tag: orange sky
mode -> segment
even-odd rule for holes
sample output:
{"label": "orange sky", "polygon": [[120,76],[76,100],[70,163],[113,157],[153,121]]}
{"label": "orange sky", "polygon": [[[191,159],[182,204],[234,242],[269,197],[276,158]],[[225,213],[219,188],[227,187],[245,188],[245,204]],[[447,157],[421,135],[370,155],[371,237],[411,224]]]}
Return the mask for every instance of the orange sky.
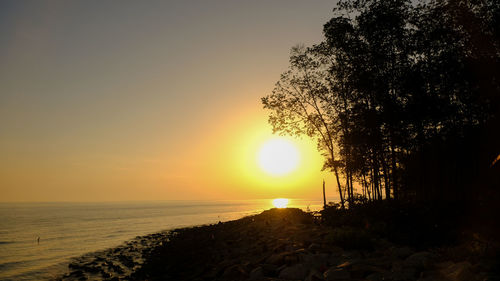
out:
{"label": "orange sky", "polygon": [[301,154],[300,166],[291,174],[280,177],[269,176],[257,166],[255,159],[260,144],[273,137],[260,101],[261,97],[270,93],[281,72],[287,69],[289,49],[297,43],[311,44],[320,41],[322,25],[329,19],[334,3],[330,1],[229,1],[153,1],[149,2],[101,1],[1,2],[0,11],[0,142],[0,201],[97,201],[195,199],[251,199],[279,197],[321,199],[321,180],[326,178],[329,198],[335,198],[333,180],[328,174],[320,172],[322,161],[314,143],[306,139],[294,140]]}

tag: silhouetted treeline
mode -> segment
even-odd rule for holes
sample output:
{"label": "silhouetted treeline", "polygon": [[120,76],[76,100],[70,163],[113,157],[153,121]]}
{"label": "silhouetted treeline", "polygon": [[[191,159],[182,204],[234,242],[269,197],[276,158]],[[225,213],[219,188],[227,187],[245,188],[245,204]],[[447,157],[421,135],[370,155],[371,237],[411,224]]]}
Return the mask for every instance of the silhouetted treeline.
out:
{"label": "silhouetted treeline", "polygon": [[292,47],[289,70],[283,73],[273,92],[262,99],[265,108],[271,110],[269,121],[277,133],[308,136],[318,139],[318,148],[325,156],[324,168],[335,173],[343,207],[345,201],[352,204],[355,199],[374,200],[389,198],[411,201],[460,200],[483,196],[490,190],[499,187],[500,163],[491,165],[500,152],[499,118],[500,92],[500,0],[473,1],[447,0],[427,1],[417,4],[403,0],[380,1],[374,0],[350,0],[339,2],[333,18],[324,25],[324,41],[311,47]]}

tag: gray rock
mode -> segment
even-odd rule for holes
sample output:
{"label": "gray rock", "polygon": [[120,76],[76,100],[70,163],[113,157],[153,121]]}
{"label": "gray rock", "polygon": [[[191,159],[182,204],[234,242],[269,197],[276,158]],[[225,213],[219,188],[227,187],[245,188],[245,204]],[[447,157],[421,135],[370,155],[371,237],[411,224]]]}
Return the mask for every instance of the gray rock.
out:
{"label": "gray rock", "polygon": [[308,273],[308,269],[302,264],[298,264],[287,267],[280,271],[279,276],[279,278],[292,280],[296,280],[298,279],[302,280],[306,277]]}
{"label": "gray rock", "polygon": [[340,280],[349,279],[350,277],[350,272],[344,269],[335,267],[333,267],[324,272],[323,276],[325,280]]}

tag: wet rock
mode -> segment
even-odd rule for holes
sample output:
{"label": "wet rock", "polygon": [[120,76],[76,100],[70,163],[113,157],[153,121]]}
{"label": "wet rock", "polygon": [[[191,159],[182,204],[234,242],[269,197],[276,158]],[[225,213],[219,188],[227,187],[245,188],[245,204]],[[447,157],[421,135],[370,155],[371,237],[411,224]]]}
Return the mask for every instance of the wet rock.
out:
{"label": "wet rock", "polygon": [[341,280],[348,279],[352,276],[350,276],[350,272],[344,269],[335,267],[333,267],[324,272],[323,276],[325,280],[329,281],[330,280]]}
{"label": "wet rock", "polygon": [[308,273],[308,269],[302,264],[298,264],[287,267],[280,271],[279,276],[279,278],[291,280],[295,280],[298,279],[302,280],[306,277]]}

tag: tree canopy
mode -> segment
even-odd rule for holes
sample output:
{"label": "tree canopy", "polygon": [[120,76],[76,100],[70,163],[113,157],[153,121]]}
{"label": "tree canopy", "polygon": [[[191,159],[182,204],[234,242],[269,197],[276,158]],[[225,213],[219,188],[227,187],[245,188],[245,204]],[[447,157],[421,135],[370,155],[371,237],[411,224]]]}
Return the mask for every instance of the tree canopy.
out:
{"label": "tree canopy", "polygon": [[464,196],[468,184],[482,176],[499,153],[500,147],[493,145],[492,139],[498,137],[500,94],[500,4],[497,0],[476,1],[434,0],[415,4],[405,0],[348,0],[339,2],[332,18],[323,27],[324,41],[309,47],[300,46],[292,48],[289,69],[282,74],[272,93],[262,98],[264,108],[270,110],[269,121],[276,133],[294,135],[305,135],[318,140],[318,149],[325,155],[324,168],[335,173],[342,206],[345,200],[351,205],[356,198],[366,200],[393,199],[408,200],[425,200],[442,198],[442,194]]}

